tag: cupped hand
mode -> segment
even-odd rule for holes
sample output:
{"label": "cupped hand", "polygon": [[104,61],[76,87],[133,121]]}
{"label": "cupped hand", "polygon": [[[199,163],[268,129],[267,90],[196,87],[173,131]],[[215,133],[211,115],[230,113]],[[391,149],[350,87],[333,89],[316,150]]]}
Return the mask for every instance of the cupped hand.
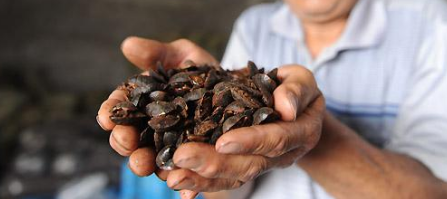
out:
{"label": "cupped hand", "polygon": [[275,167],[285,167],[293,164],[316,145],[320,137],[325,107],[324,99],[317,87],[315,80],[311,72],[299,65],[281,67],[278,71],[278,77],[282,80],[282,84],[274,91],[275,108],[281,115],[282,121],[268,124],[236,129],[221,136],[215,146],[202,143],[187,143],[179,147],[176,151],[173,158],[175,165],[181,168],[167,173],[167,185],[174,189],[185,189],[200,192],[210,192],[237,188],[246,182]]}
{"label": "cupped hand", "polygon": [[[198,64],[206,64],[217,65],[217,61],[208,53],[204,50],[188,40],[182,39],[169,43],[162,43],[157,41],[134,37],[129,37],[123,41],[121,48],[123,53],[128,60],[144,71],[154,67],[159,60],[166,68],[183,67],[186,60],[193,60]],[[145,176],[149,175],[155,171],[155,153],[153,149],[147,147],[143,148],[138,148],[139,138],[139,133],[135,127],[129,126],[115,125],[110,119],[110,109],[118,103],[126,100],[126,92],[118,89],[111,93],[107,100],[103,102],[98,112],[97,120],[100,126],[105,130],[111,132],[109,141],[112,148],[118,153],[123,156],[130,156],[128,166],[137,176]],[[156,173],[163,178],[166,173],[160,171]]]}
{"label": "cupped hand", "polygon": [[[107,100],[102,104],[97,117],[98,122],[103,129],[112,132],[110,136],[110,144],[115,151],[124,156],[129,156],[129,167],[136,175],[146,176],[156,172],[159,177],[168,181],[168,185],[175,189],[189,189],[194,191],[181,190],[181,198],[192,198],[197,195],[197,191],[215,191],[239,187],[247,181],[274,167],[288,166],[315,146],[319,138],[324,107],[324,100],[317,88],[316,84],[311,72],[299,66],[287,66],[279,68],[278,77],[284,82],[274,91],[275,107],[282,117],[283,121],[266,125],[238,129],[227,133],[220,138],[215,147],[201,143],[189,143],[180,147],[174,155],[174,161],[176,165],[183,168],[170,172],[159,170],[155,171],[155,153],[150,147],[138,148],[139,133],[135,127],[116,125],[109,119],[111,108],[116,104],[126,99],[126,92],[119,90],[113,91]],[[178,66],[182,67],[185,60],[193,60],[199,64],[217,64],[216,60],[208,53],[190,41],[182,39],[169,43],[165,43],[134,37],[129,37],[122,43],[122,51],[128,60],[143,70],[154,67],[157,61],[161,61],[165,67],[169,68]]]}

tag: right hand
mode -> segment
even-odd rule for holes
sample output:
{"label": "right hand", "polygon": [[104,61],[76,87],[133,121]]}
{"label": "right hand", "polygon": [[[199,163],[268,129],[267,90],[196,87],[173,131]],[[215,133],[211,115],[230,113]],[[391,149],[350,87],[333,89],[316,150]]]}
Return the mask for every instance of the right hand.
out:
{"label": "right hand", "polygon": [[[198,64],[204,64],[219,65],[215,58],[207,52],[195,44],[190,41],[185,39],[181,39],[168,43],[162,43],[157,41],[134,37],[129,37],[124,40],[121,46],[121,49],[125,57],[132,63],[144,71],[146,71],[150,68],[154,68],[157,62],[160,60],[165,68],[182,67],[186,60],[192,60]],[[129,126],[115,125],[110,119],[110,109],[118,103],[122,101],[126,100],[126,93],[121,90],[115,90],[110,95],[102,104],[98,112],[97,120],[99,125],[106,131],[111,131],[109,142],[112,148],[118,153],[123,156],[130,156],[128,166],[137,176],[147,176],[155,172],[155,153],[153,149],[147,147],[143,148],[138,148],[139,133],[136,128]]]}

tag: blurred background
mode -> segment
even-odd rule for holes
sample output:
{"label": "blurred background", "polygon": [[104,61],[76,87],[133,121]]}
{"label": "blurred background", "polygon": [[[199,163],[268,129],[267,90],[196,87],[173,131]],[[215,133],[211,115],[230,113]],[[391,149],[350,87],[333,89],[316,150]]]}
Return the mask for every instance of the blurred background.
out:
{"label": "blurred background", "polygon": [[118,0],[0,0],[0,199],[19,198],[35,199],[60,197],[65,198],[81,193],[75,190],[83,190],[82,194],[89,194],[97,198],[114,198],[119,191],[120,169],[124,159],[108,147],[108,135],[97,126],[95,118],[100,104],[118,84],[137,71],[132,65],[125,60],[120,51],[120,44],[123,39],[132,35],[167,41],[182,38],[187,38],[198,43],[220,59],[224,50],[234,21],[243,10],[251,5],[269,1],[262,0]]}

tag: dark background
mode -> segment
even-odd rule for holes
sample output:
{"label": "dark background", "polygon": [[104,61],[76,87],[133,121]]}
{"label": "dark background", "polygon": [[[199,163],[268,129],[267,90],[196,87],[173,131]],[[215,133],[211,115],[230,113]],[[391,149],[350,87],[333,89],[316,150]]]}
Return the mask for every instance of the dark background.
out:
{"label": "dark background", "polygon": [[0,0],[0,198],[51,198],[65,187],[91,176],[105,176],[108,192],[114,193],[119,181],[119,170],[123,159],[108,147],[108,134],[100,130],[95,121],[96,112],[101,103],[115,86],[137,71],[124,59],[119,48],[122,40],[133,35],[164,41],[185,38],[195,41],[220,59],[224,50],[235,19],[247,7],[267,0],[70,0]]}

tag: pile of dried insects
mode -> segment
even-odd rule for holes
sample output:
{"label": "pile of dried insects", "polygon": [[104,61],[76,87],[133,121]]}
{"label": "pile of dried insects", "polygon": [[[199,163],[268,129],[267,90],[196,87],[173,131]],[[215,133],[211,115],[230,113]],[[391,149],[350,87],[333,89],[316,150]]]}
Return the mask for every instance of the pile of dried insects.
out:
{"label": "pile of dried insects", "polygon": [[221,67],[205,65],[199,66],[188,60],[188,67],[183,69],[166,69],[159,63],[156,70],[149,69],[149,75],[136,75],[119,87],[127,92],[127,101],[121,102],[112,108],[110,118],[116,125],[130,125],[138,127],[141,131],[140,140],[140,147],[149,146],[155,149],[157,154],[156,163],[159,168],[166,170],[174,169],[172,158],[177,146],[187,142],[202,142],[214,144],[221,135],[232,129],[271,122],[280,119],[279,115],[273,108],[273,92],[280,82],[277,77],[277,68],[265,74],[264,69],[258,69],[254,62],[249,62],[246,69],[238,71],[225,71]]}

